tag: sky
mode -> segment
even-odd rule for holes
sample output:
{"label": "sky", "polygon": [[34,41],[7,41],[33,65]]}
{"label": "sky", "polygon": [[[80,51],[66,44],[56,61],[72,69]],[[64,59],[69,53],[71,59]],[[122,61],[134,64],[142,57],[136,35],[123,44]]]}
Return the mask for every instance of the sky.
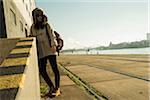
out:
{"label": "sky", "polygon": [[149,4],[148,6],[149,2],[148,0],[36,0],[36,6],[43,9],[45,14],[47,15],[49,24],[59,33],[64,40],[64,50],[67,49],[74,49],[91,47],[104,46],[108,46],[111,41],[114,45],[115,44],[123,42],[129,42],[138,41],[146,39],[146,33],[149,33]]}

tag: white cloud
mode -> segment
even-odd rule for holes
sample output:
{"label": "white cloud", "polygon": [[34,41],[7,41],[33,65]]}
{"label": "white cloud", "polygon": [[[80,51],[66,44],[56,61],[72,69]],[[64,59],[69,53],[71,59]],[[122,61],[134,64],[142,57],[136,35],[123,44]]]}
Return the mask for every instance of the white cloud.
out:
{"label": "white cloud", "polygon": [[73,38],[72,38],[68,37],[70,38],[64,39],[64,49],[77,49],[85,47],[84,45],[77,40]]}

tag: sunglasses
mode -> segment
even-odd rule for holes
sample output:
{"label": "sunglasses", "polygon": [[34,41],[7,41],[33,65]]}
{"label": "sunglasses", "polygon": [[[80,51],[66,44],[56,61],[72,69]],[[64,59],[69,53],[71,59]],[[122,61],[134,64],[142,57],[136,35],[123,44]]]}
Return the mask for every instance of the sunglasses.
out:
{"label": "sunglasses", "polygon": [[44,15],[38,14],[37,13],[36,17],[42,16]]}

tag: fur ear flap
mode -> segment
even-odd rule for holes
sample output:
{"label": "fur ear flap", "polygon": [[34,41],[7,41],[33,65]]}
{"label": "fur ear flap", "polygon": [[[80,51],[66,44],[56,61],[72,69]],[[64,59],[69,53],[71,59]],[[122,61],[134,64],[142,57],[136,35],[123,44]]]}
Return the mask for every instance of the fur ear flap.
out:
{"label": "fur ear flap", "polygon": [[32,12],[33,23],[35,23],[36,20],[35,15],[35,11],[39,8],[35,8]]}

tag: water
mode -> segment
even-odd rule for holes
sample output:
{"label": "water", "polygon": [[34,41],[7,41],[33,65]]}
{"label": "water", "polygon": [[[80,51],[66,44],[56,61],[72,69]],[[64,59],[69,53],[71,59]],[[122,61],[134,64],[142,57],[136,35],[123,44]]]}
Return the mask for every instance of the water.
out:
{"label": "water", "polygon": [[66,52],[63,54],[150,54],[150,47],[146,48],[139,48],[125,49],[121,49],[107,50],[90,50],[89,52],[85,51],[74,51],[73,53],[71,52]]}

